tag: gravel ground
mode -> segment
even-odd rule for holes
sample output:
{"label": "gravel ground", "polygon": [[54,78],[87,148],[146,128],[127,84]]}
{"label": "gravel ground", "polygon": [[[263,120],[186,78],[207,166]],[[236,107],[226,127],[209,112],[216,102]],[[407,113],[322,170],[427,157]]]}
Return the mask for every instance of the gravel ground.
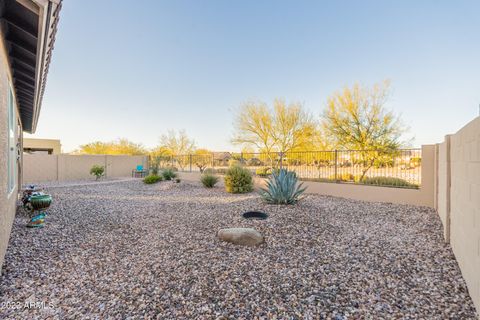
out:
{"label": "gravel ground", "polygon": [[93,178],[89,179],[74,180],[66,181],[50,181],[39,183],[29,183],[24,186],[25,187],[28,185],[33,184],[37,187],[44,188],[67,187],[72,187],[88,185],[96,184],[94,185],[116,182],[121,182],[133,180],[137,180],[138,179],[128,177],[124,178],[116,177],[111,177],[107,178],[102,178],[98,181]]}
{"label": "gravel ground", "polygon": [[[228,195],[221,188],[205,189],[198,184],[162,182],[155,185],[145,185],[139,180],[132,181],[50,188],[54,201],[44,229],[32,230],[25,228],[27,217],[20,210],[16,217],[0,284],[0,318],[76,318],[241,319],[267,318],[272,319],[377,319],[382,318],[475,319],[475,310],[451,250],[442,240],[441,223],[433,210],[419,207],[365,202],[330,197],[309,195],[295,206],[265,205],[256,194]],[[216,230],[226,227],[254,227],[266,237],[266,243],[256,247],[241,247],[217,241]],[[269,219],[262,221],[248,221],[241,218],[241,213],[249,209],[264,210],[270,214]],[[45,308],[24,308],[24,302],[44,303]]]}

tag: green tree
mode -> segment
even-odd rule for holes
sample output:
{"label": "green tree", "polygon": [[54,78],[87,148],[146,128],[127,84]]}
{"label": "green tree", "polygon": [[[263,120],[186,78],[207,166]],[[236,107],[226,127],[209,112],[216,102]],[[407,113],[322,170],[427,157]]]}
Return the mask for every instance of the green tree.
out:
{"label": "green tree", "polygon": [[199,149],[195,150],[192,156],[192,161],[198,168],[201,173],[205,172],[204,171],[208,166],[208,165],[212,163],[213,156],[212,152],[206,149]]}
{"label": "green tree", "polygon": [[95,141],[95,142],[88,143],[80,146],[78,150],[73,153],[80,154],[109,154],[111,146],[109,143],[99,141]]}
{"label": "green tree", "polygon": [[361,86],[357,84],[350,88],[346,87],[342,91],[334,93],[328,100],[326,109],[322,118],[322,129],[336,148],[341,149],[360,150],[360,159],[354,159],[361,162],[363,167],[361,179],[363,179],[368,170],[374,165],[377,159],[382,158],[398,149],[404,143],[401,139],[407,129],[402,123],[399,117],[385,107],[389,96],[389,82],[385,81],[370,88]]}
{"label": "green tree", "polygon": [[147,149],[141,144],[135,143],[132,142],[127,139],[119,139],[113,143],[114,154],[123,155],[144,155],[148,153]]}
{"label": "green tree", "polygon": [[95,176],[95,179],[98,180],[104,175],[105,171],[105,167],[100,165],[93,165],[90,170],[90,174]]}
{"label": "green tree", "polygon": [[157,170],[161,167],[168,167],[172,162],[172,156],[171,152],[163,147],[157,146],[150,151],[151,166]]}
{"label": "green tree", "polygon": [[75,153],[82,154],[93,154],[116,155],[143,155],[148,153],[145,147],[141,144],[134,143],[128,140],[123,138],[114,141],[106,142],[97,141],[80,146],[78,151]]}

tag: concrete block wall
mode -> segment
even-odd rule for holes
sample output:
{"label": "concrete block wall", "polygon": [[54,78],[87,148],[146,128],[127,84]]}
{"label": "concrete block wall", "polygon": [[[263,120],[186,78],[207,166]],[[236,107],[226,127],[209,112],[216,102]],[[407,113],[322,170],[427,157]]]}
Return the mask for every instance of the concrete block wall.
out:
{"label": "concrete block wall", "polygon": [[480,310],[480,118],[476,118],[456,133],[447,137],[443,143],[438,144],[437,171],[437,188],[436,207],[444,226],[445,240],[450,243],[477,310]]}
{"label": "concrete block wall", "polygon": [[450,171],[450,138],[448,135],[443,143],[438,144],[437,163],[437,178],[436,208],[443,225],[443,228],[445,239],[448,243],[450,236],[450,206],[449,202],[450,196],[450,175],[446,173]]}
{"label": "concrete block wall", "polygon": [[[90,174],[90,169],[95,165],[106,166],[105,156],[99,155],[84,155],[80,156],[60,155],[62,156],[57,156],[58,160],[58,181],[79,180],[93,178]],[[24,175],[24,182],[29,181]]]}
{"label": "concrete block wall", "polygon": [[123,156],[101,155],[56,155],[34,154],[24,154],[24,164],[23,179],[24,183],[32,183],[50,181],[63,181],[76,180],[95,179],[90,174],[90,170],[93,165],[101,165],[105,167],[105,177],[130,177],[133,169],[138,165],[148,166],[148,156]]}
{"label": "concrete block wall", "polygon": [[107,176],[114,177],[120,177],[131,176],[132,169],[136,169],[137,165],[142,165],[146,168],[148,168],[148,156],[114,156],[108,155],[110,156],[106,156],[106,168]]}
{"label": "concrete block wall", "polygon": [[32,155],[28,154],[23,154],[23,179],[25,183],[33,182],[48,181],[58,181],[58,157],[53,155],[39,154]]}
{"label": "concrete block wall", "polygon": [[470,294],[476,303],[477,310],[480,310],[480,118],[477,118],[451,137],[451,186],[450,217],[450,242],[464,277],[468,284]]}

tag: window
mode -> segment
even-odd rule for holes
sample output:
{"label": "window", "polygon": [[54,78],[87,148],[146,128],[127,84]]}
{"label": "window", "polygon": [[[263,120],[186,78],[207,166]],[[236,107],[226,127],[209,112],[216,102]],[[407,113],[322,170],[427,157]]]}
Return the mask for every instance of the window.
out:
{"label": "window", "polygon": [[7,162],[7,175],[8,173],[7,182],[7,189],[10,194],[16,186],[17,182],[17,168],[16,131],[16,106],[14,98],[12,89],[10,88],[8,96],[7,106],[8,108],[8,140],[7,145],[8,149]]}

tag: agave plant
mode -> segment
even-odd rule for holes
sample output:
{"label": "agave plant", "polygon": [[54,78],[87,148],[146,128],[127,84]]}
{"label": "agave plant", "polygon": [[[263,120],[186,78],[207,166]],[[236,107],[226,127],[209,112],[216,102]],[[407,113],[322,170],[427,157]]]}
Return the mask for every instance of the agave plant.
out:
{"label": "agave plant", "polygon": [[165,180],[172,180],[177,177],[177,175],[172,168],[166,168],[162,170],[162,175]]}
{"label": "agave plant", "polygon": [[267,181],[266,188],[260,189],[260,194],[267,202],[277,204],[293,204],[300,200],[302,194],[306,189],[306,187],[302,189],[303,183],[298,183],[298,179],[295,172],[282,169],[280,170],[273,170],[271,177]]}

